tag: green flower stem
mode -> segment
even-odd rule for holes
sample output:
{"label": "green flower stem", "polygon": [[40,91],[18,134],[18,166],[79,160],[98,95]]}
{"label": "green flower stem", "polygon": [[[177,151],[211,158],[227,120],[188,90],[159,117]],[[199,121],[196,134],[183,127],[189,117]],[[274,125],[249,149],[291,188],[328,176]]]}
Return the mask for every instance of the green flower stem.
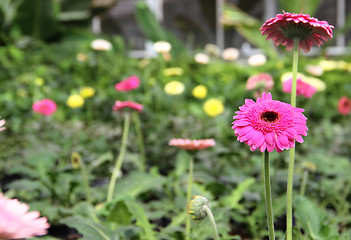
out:
{"label": "green flower stem", "polygon": [[[189,173],[188,182],[187,199],[187,205],[191,199],[192,186],[193,172],[193,165],[194,165],[193,161],[194,161],[192,156],[189,161]],[[185,233],[186,240],[190,240],[190,231],[191,219],[190,215],[187,215],[186,224],[186,235]]]}
{"label": "green flower stem", "polygon": [[304,196],[305,191],[308,177],[309,173],[308,170],[304,170],[304,171],[301,184],[300,193],[301,196]]}
{"label": "green flower stem", "polygon": [[211,211],[209,207],[205,206],[203,207],[207,214],[209,218],[212,225],[212,227],[214,235],[214,240],[219,240],[218,232],[217,229],[216,225],[215,220]]}
{"label": "green flower stem", "polygon": [[123,163],[124,157],[126,151],[127,145],[128,136],[130,124],[130,117],[129,113],[125,113],[124,125],[123,130],[122,137],[122,141],[119,154],[117,158],[116,162],[110,181],[108,189],[107,200],[107,202],[111,201],[113,197],[114,190],[117,179]]}
{"label": "green flower stem", "polygon": [[[289,151],[289,157],[290,155],[288,170],[287,191],[287,199],[286,220],[287,227],[286,232],[286,240],[292,240],[292,212],[293,178],[294,171],[295,153],[295,148],[291,148]],[[296,108],[296,87],[297,83],[298,61],[298,44],[299,40],[298,39],[294,39],[293,61],[292,71],[292,75],[291,100],[291,105]]]}
{"label": "green flower stem", "polygon": [[80,167],[83,179],[84,186],[87,200],[90,203],[92,203],[91,199],[90,188],[89,182],[88,173],[85,163],[82,161],[80,161]]}
{"label": "green flower stem", "polygon": [[139,168],[141,171],[145,171],[146,167],[146,158],[144,142],[143,137],[140,121],[139,115],[138,113],[134,111],[132,114],[133,119],[135,126],[137,137],[140,154],[140,159]]}
{"label": "green flower stem", "polygon": [[92,122],[93,118],[93,100],[89,98],[87,99],[86,100],[86,112],[87,122],[90,123]]}
{"label": "green flower stem", "polygon": [[274,225],[273,211],[272,204],[271,189],[270,180],[269,161],[269,152],[267,151],[265,151],[263,155],[264,161],[264,178],[265,192],[265,196],[266,210],[268,223],[269,239],[271,240],[275,240]]}

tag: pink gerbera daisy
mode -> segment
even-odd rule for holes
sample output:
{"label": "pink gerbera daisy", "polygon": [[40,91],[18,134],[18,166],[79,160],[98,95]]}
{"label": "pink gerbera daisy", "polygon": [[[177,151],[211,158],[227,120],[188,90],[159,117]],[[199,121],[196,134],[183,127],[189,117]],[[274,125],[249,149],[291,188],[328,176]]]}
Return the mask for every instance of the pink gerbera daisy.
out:
{"label": "pink gerbera daisy", "polygon": [[235,135],[240,142],[244,142],[250,146],[251,152],[259,148],[262,153],[267,149],[268,152],[272,152],[275,148],[279,153],[285,149],[289,149],[295,147],[295,141],[302,143],[304,139],[301,137],[307,135],[306,117],[302,113],[305,109],[296,108],[289,104],[272,99],[271,93],[263,93],[261,98],[257,98],[256,102],[250,99],[246,99],[244,105],[240,107],[233,119],[235,119],[232,127],[235,131]]}
{"label": "pink gerbera daisy", "polygon": [[338,110],[340,114],[344,115],[348,115],[351,111],[351,99],[347,98],[349,97],[344,96],[340,98],[338,104]]}
{"label": "pink gerbera daisy", "polygon": [[[307,98],[312,98],[312,96],[316,93],[317,89],[313,86],[305,82],[299,78],[297,80],[296,91],[296,95],[301,95]],[[292,82],[292,78],[289,78],[289,79],[283,82],[283,92],[290,93],[291,93]]]}
{"label": "pink gerbera daisy", "polygon": [[0,195],[0,239],[19,239],[28,238],[36,236],[43,235],[47,234],[47,230],[50,226],[47,221],[47,217],[39,217],[40,215],[39,211],[34,211],[28,212],[29,206],[25,204],[20,202],[16,199],[9,199],[1,194]]}
{"label": "pink gerbera daisy", "polygon": [[55,102],[49,99],[43,99],[34,103],[33,103],[32,107],[33,111],[41,114],[47,116],[51,115],[57,110],[57,106]]}
{"label": "pink gerbera daisy", "polygon": [[143,109],[143,105],[130,101],[121,101],[117,100],[114,105],[113,107],[113,111],[120,111],[125,108],[128,108],[136,110],[136,111],[141,112]]}
{"label": "pink gerbera daisy", "polygon": [[328,24],[328,22],[324,21],[319,21],[318,19],[311,17],[307,14],[298,14],[286,12],[283,12],[283,14],[277,14],[275,18],[271,18],[266,21],[260,29],[262,31],[262,35],[267,35],[267,40],[272,39],[275,46],[281,45],[286,46],[287,50],[292,50],[294,45],[294,39],[298,39],[299,41],[298,45],[299,49],[303,49],[304,53],[308,53],[313,45],[321,46],[324,42],[332,38],[333,34],[332,30],[333,26]]}
{"label": "pink gerbera daisy", "polygon": [[116,84],[115,85],[115,89],[118,91],[130,91],[139,87],[140,83],[140,81],[138,77],[136,76],[131,76],[127,78]]}
{"label": "pink gerbera daisy", "polygon": [[194,139],[194,140],[178,138],[174,138],[169,141],[169,145],[178,147],[179,148],[186,150],[198,150],[207,149],[205,148],[211,147],[215,145],[215,140],[213,139]]}

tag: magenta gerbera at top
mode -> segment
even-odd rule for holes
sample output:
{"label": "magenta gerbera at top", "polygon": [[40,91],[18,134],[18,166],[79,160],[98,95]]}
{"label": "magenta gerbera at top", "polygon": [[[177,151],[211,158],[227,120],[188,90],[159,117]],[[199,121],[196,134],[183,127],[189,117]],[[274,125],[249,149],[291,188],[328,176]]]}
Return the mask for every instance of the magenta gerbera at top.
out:
{"label": "magenta gerbera at top", "polygon": [[332,25],[329,25],[327,21],[319,21],[318,19],[311,17],[307,14],[298,14],[286,12],[283,12],[283,14],[277,14],[275,18],[271,18],[266,21],[260,29],[262,31],[262,35],[267,35],[267,40],[272,39],[275,46],[281,45],[286,46],[287,50],[292,50],[294,46],[294,39],[298,39],[299,41],[298,45],[299,49],[303,49],[304,53],[308,53],[313,45],[321,46],[326,41],[333,37]]}
{"label": "magenta gerbera at top", "polygon": [[121,91],[125,92],[126,91],[130,91],[135,89],[139,87],[140,83],[140,81],[138,77],[133,75],[133,76],[128,77],[128,78],[123,80],[120,82],[116,84],[115,83],[115,88],[117,91]]}
{"label": "magenta gerbera at top", "polygon": [[33,111],[41,114],[47,116],[51,115],[57,110],[57,106],[55,102],[49,99],[43,99],[38,101],[34,103],[33,103],[32,107]]}
{"label": "magenta gerbera at top", "polygon": [[250,146],[251,151],[254,151],[258,149],[262,152],[266,151],[271,152],[275,149],[279,152],[295,147],[295,141],[302,143],[303,139],[302,136],[307,136],[306,118],[302,113],[305,109],[296,108],[289,104],[272,99],[271,93],[263,93],[261,98],[257,98],[256,102],[250,99],[246,99],[243,106],[239,107],[240,111],[237,111],[235,116],[233,117],[234,121],[232,127],[235,131],[238,141],[244,142]]}
{"label": "magenta gerbera at top", "polygon": [[10,199],[0,194],[0,239],[22,239],[47,234],[47,230],[50,226],[47,221],[47,217],[40,217],[40,213],[38,211],[34,211],[28,212],[29,206],[25,204],[20,202],[16,199]]}

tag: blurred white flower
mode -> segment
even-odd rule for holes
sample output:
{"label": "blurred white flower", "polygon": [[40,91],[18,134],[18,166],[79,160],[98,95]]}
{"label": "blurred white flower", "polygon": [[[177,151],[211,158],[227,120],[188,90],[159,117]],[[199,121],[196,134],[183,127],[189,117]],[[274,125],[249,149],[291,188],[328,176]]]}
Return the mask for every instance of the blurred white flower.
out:
{"label": "blurred white flower", "polygon": [[321,76],[324,72],[323,68],[321,66],[317,65],[306,65],[305,70],[310,74],[314,76]]}
{"label": "blurred white flower", "polygon": [[97,39],[93,41],[92,40],[91,47],[93,49],[99,51],[108,51],[112,49],[112,45],[109,41],[102,39]]}
{"label": "blurred white flower", "polygon": [[250,56],[247,61],[250,66],[260,66],[264,65],[267,61],[267,57],[265,55],[261,54],[257,54]]}
{"label": "blurred white flower", "polygon": [[158,41],[153,44],[153,46],[154,50],[159,53],[169,52],[172,49],[171,44],[165,41]]}
{"label": "blurred white flower", "polygon": [[234,48],[229,48],[225,49],[222,53],[222,59],[226,60],[227,61],[234,61],[238,59],[240,54],[238,49]]}
{"label": "blurred white flower", "polygon": [[209,56],[205,54],[201,53],[197,53],[194,57],[194,59],[197,63],[202,64],[208,64],[209,62]]}

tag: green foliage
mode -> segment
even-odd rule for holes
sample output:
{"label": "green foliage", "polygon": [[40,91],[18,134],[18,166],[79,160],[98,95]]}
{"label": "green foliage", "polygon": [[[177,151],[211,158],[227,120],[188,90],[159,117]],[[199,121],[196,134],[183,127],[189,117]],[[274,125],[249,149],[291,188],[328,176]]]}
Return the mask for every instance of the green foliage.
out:
{"label": "green foliage", "polygon": [[17,10],[15,21],[16,25],[18,25],[22,32],[24,34],[32,36],[36,38],[47,39],[51,37],[55,34],[57,34],[59,25],[57,18],[57,12],[58,6],[56,1],[50,0],[25,0],[20,5]]}
{"label": "green foliage", "polygon": [[223,17],[222,23],[223,21],[224,26],[229,27],[234,27],[242,36],[246,38],[247,41],[255,45],[261,49],[269,56],[276,59],[278,58],[277,52],[275,47],[270,43],[272,42],[265,41],[265,36],[262,36],[259,30],[262,25],[260,21],[252,17],[234,5],[230,4],[224,4]]}
{"label": "green foliage", "polygon": [[167,31],[161,26],[159,22],[144,1],[138,1],[136,4],[136,19],[139,25],[149,41],[150,40],[154,42],[160,41],[164,41],[169,42],[172,46],[172,52],[177,55],[180,53],[185,51],[184,45],[178,40],[176,38],[173,34]]}
{"label": "green foliage", "polygon": [[300,224],[307,234],[308,237],[315,240],[320,239],[337,239],[338,234],[337,230],[337,226],[336,226],[329,221],[327,214],[312,202],[306,198],[302,196],[297,196],[294,201],[295,211],[295,216]]}
{"label": "green foliage", "polygon": [[319,0],[301,0],[289,1],[279,0],[279,4],[282,10],[286,11],[287,12],[296,13],[296,14],[301,12],[304,14],[309,14],[312,16],[315,12],[320,4],[321,1]]}

